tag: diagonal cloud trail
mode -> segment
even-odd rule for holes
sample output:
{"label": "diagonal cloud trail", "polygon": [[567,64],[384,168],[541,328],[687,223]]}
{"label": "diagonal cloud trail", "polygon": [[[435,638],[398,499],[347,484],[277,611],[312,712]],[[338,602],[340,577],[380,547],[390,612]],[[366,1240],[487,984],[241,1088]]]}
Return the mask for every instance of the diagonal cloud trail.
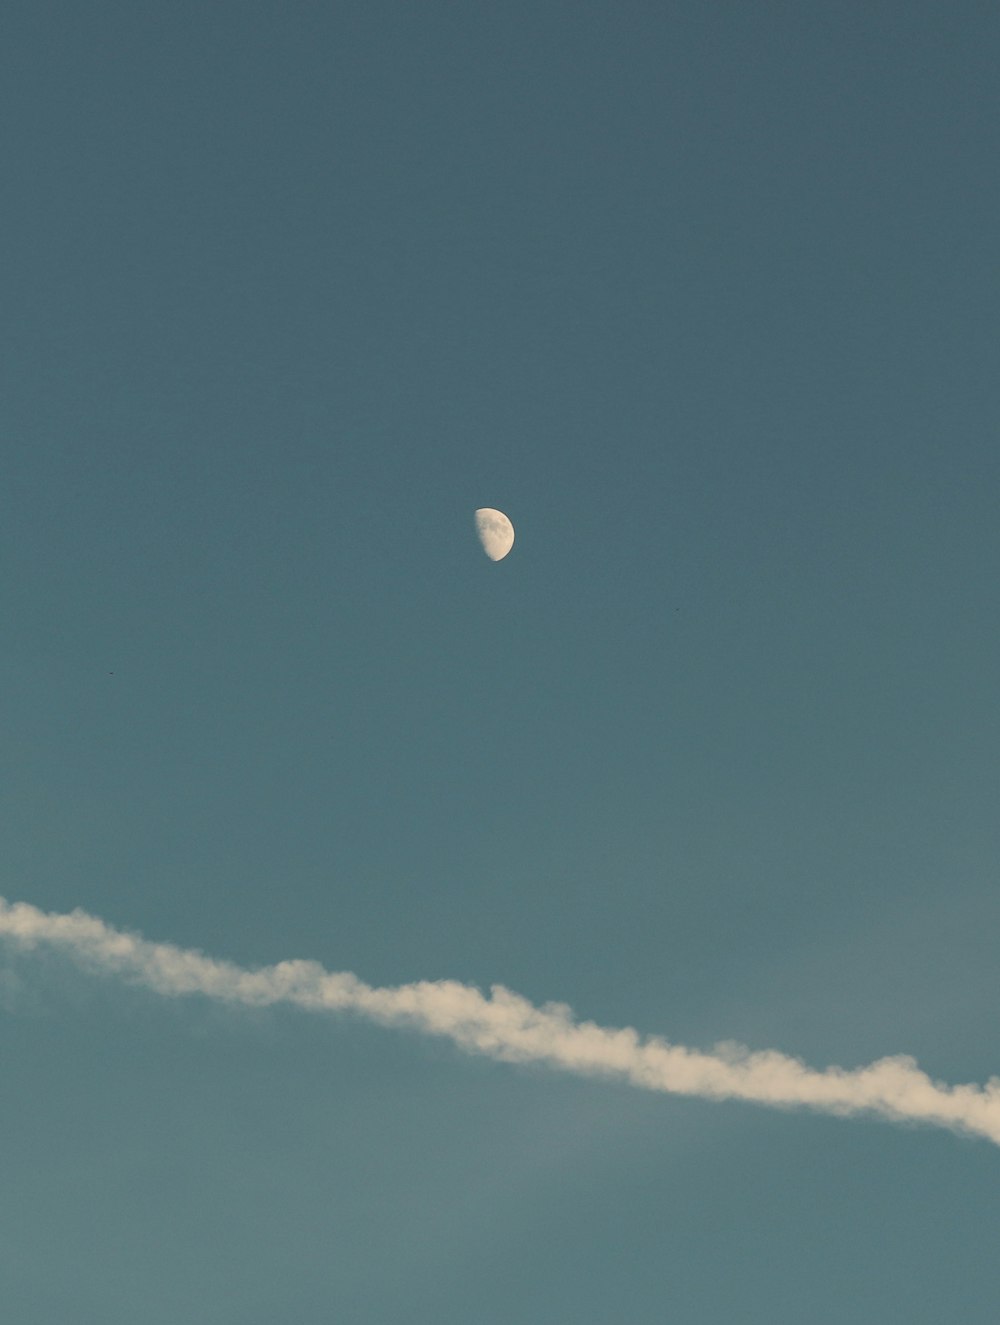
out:
{"label": "diagonal cloud trail", "polygon": [[424,981],[396,987],[371,987],[349,972],[328,972],[317,962],[296,960],[251,970],[168,944],[151,942],[115,928],[82,911],[48,914],[29,904],[0,899],[0,937],[28,950],[42,944],[63,951],[85,970],[121,977],[167,996],[198,994],[230,1004],[257,1006],[288,1004],[311,1011],[352,1012],[384,1025],[405,1027],[447,1038],[465,1050],[505,1061],[543,1063],[578,1075],[611,1077],[648,1090],[714,1099],[739,1099],[780,1107],[800,1106],[835,1115],[872,1113],[894,1121],[932,1124],[1000,1143],[1000,1078],[992,1077],[984,1086],[933,1082],[908,1055],[889,1057],[850,1071],[835,1066],[819,1071],[775,1050],[753,1052],[739,1045],[720,1045],[708,1053],[639,1034],[632,1028],[613,1029],[575,1020],[568,1006],[551,1002],[539,1007],[499,985],[487,997],[479,989],[451,981]]}

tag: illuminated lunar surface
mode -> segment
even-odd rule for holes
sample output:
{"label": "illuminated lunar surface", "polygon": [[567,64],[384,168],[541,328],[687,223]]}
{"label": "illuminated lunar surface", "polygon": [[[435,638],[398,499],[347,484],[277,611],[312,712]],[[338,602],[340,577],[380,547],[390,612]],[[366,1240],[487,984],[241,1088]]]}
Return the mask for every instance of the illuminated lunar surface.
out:
{"label": "illuminated lunar surface", "polygon": [[514,541],[514,530],[510,520],[503,512],[492,508],[479,508],[475,516],[477,530],[483,549],[491,560],[498,561],[504,558],[510,551]]}

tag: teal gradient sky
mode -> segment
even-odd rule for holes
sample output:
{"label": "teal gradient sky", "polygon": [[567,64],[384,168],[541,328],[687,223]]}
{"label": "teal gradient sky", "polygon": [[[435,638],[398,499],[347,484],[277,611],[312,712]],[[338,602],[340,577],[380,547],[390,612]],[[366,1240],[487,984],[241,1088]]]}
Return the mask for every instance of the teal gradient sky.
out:
{"label": "teal gradient sky", "polygon": [[[59,912],[81,907],[111,924],[248,965],[305,957],[379,985],[447,978],[570,1003],[581,1016],[704,1048],[726,1039],[849,1067],[905,1052],[942,1081],[983,1081],[1000,1070],[997,1034],[1000,825],[1000,279],[1000,10],[993,4],[420,3],[142,4],[8,0],[0,26],[5,261],[0,266],[0,895]],[[1000,1151],[944,1132],[662,1096],[464,1056],[446,1044],[350,1021],[177,1002],[0,947],[0,1316],[16,1325],[468,1324],[996,1325]],[[508,512],[518,539],[503,563],[482,556],[472,518],[482,505]]]}

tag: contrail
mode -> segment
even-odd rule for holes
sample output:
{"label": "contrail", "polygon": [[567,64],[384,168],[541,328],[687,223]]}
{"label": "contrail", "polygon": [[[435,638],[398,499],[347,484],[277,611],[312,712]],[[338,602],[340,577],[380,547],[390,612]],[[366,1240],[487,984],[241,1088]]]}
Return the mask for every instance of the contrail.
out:
{"label": "contrail", "polygon": [[479,989],[451,981],[424,981],[396,987],[371,987],[349,972],[329,972],[316,962],[295,960],[253,970],[121,931],[82,911],[48,914],[27,903],[9,903],[0,897],[0,937],[27,949],[42,945],[61,950],[86,970],[120,977],[168,996],[198,994],[230,1004],[253,1006],[288,1004],[311,1011],[354,1013],[384,1025],[407,1027],[449,1039],[465,1050],[512,1062],[538,1062],[579,1075],[618,1079],[644,1089],[703,1098],[745,1100],[778,1107],[805,1107],[834,1115],[875,1114],[894,1121],[931,1124],[1000,1143],[1000,1078],[993,1077],[984,1085],[935,1083],[907,1056],[888,1057],[852,1071],[833,1066],[821,1071],[774,1050],[753,1052],[739,1045],[718,1045],[709,1053],[640,1035],[632,1028],[614,1029],[575,1020],[569,1007],[551,1002],[539,1007],[499,985],[486,996]]}

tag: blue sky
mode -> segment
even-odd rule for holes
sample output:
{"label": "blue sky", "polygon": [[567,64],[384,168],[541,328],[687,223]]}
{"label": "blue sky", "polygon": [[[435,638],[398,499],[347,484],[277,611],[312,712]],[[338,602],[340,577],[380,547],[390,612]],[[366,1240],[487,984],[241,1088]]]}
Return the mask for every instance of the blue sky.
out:
{"label": "blue sky", "polygon": [[[994,5],[477,4],[75,5],[11,0],[0,29],[6,261],[0,269],[0,532],[3,896],[60,914],[78,907],[112,925],[251,967],[304,957],[380,986],[443,979],[570,1003],[579,1016],[703,1049],[728,1040],[849,1068],[905,1052],[936,1080],[983,1083],[996,1071],[999,678],[997,14]],[[997,1147],[942,1131],[663,1095],[464,1054],[446,1042],[350,1019],[169,999],[6,943],[0,951],[0,1284],[18,1324],[317,1321],[790,1322],[996,1320]],[[494,566],[477,546],[472,513],[483,505],[507,511],[518,533],[513,552]]]}

